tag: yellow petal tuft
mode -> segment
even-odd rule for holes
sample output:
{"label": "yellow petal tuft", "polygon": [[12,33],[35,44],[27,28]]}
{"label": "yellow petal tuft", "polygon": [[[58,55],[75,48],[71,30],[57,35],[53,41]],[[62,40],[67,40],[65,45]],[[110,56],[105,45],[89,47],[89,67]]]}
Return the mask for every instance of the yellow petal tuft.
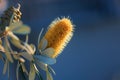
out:
{"label": "yellow petal tuft", "polygon": [[44,37],[48,42],[47,48],[52,47],[54,50],[54,54],[53,54],[49,57],[53,58],[56,58],[63,50],[66,45],[70,40],[73,34],[74,27],[73,26],[72,21],[71,23],[70,19],[66,18],[61,18],[63,19],[57,19],[54,21],[52,23],[49,27],[47,32],[46,33]]}

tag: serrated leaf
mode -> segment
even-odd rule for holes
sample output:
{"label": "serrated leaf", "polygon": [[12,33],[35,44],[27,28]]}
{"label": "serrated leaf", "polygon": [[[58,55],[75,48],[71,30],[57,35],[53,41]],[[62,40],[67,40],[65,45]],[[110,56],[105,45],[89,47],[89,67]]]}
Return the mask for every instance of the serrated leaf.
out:
{"label": "serrated leaf", "polygon": [[34,55],[35,58],[42,62],[46,64],[51,64],[49,65],[54,64],[56,63],[56,59],[50,58],[45,56],[39,55]]}
{"label": "serrated leaf", "polygon": [[30,80],[34,80],[36,75],[36,72],[32,63],[31,62],[30,66],[29,79]]}
{"label": "serrated leaf", "polygon": [[44,37],[39,43],[38,48],[38,49],[42,51],[43,50],[47,47],[48,42],[47,41]]}
{"label": "serrated leaf", "polygon": [[22,52],[18,54],[22,56],[25,58],[30,61],[34,60],[32,55],[27,53],[28,52]]}
{"label": "serrated leaf", "polygon": [[52,57],[52,56],[54,53],[54,49],[52,48],[49,48],[45,49],[43,52],[42,50],[42,55],[44,55],[48,57]]}

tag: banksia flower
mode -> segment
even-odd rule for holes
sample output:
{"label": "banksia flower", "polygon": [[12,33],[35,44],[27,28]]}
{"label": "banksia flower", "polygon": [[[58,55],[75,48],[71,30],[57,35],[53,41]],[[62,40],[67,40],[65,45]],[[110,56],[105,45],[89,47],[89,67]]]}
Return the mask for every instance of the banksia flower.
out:
{"label": "banksia flower", "polygon": [[[33,44],[28,44],[28,34],[29,34],[31,30],[30,29],[27,25],[24,25],[20,19],[22,14],[20,11],[20,5],[19,3],[17,8],[13,7],[8,8],[0,18],[0,60],[1,58],[4,62],[3,74],[8,73],[8,79],[10,79],[10,73],[9,69],[10,63],[14,63],[14,60],[16,60],[18,64],[17,63],[16,70],[16,79],[19,80],[19,79],[21,76],[22,80],[30,79],[28,80],[34,80],[36,79],[36,75],[39,80],[43,80],[41,75],[37,67],[38,67],[46,72],[46,80],[53,80],[52,73],[55,74],[55,72],[50,65],[55,64],[56,62],[56,57],[59,55],[70,40],[73,34],[73,32],[74,28],[72,23],[69,18],[64,18],[60,19],[58,18],[52,22],[49,26],[47,31],[44,35],[42,39],[40,38],[43,31],[43,28],[41,31],[38,38],[38,44],[37,46],[40,54],[35,54],[37,51],[36,50],[36,46]],[[26,35],[26,40],[25,42],[20,40],[15,34]],[[29,73],[26,68],[28,68],[23,64],[27,61],[25,60],[28,60],[30,64],[30,66]],[[16,50],[15,50],[11,47],[14,46]]]}
{"label": "banksia flower", "polygon": [[11,25],[11,23],[13,23],[18,22],[21,18],[22,13],[20,11],[20,5],[19,3],[17,8],[13,7],[8,8],[1,17],[0,20],[0,36],[1,38],[3,34],[3,36],[7,33],[5,31],[6,27]]}
{"label": "banksia flower", "polygon": [[66,18],[61,18],[63,19],[57,19],[54,21],[53,21],[49,27],[47,32],[46,33],[44,37],[47,41],[48,43],[46,48],[50,48],[50,47],[54,49],[54,53],[50,55],[49,56],[49,57],[54,58],[56,58],[63,50],[66,45],[70,40],[73,34],[74,27],[73,26],[72,21],[71,23],[70,19]]}

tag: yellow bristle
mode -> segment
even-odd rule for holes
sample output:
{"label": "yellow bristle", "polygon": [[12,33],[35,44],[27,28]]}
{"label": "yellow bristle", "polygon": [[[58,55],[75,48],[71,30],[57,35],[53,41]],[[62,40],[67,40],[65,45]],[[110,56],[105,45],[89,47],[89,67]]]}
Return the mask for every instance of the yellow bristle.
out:
{"label": "yellow bristle", "polygon": [[72,22],[71,23],[70,19],[66,18],[61,18],[63,19],[57,19],[54,21],[52,23],[49,27],[47,32],[44,37],[48,42],[47,48],[52,47],[54,50],[54,54],[53,54],[49,57],[54,58],[55,58],[62,52],[64,48],[71,38],[73,34],[73,30],[74,30]]}

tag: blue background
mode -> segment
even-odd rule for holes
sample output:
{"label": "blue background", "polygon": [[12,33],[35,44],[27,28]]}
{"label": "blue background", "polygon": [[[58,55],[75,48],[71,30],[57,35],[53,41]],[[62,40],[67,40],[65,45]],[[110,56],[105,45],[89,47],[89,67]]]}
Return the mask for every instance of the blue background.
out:
{"label": "blue background", "polygon": [[[47,28],[48,26],[55,18],[63,16],[67,17],[69,16],[73,22],[75,26],[75,30],[73,38],[61,54],[57,59],[57,63],[56,64],[52,66],[56,72],[56,75],[54,76],[54,80],[120,80],[120,1],[118,0],[11,0],[11,2],[9,2],[9,5],[15,5],[18,1],[21,5],[21,9],[22,13],[23,14],[22,19],[24,23],[29,25],[30,26],[32,31],[30,35],[30,42],[36,44],[38,35],[42,27]],[[3,64],[1,62],[0,71],[0,80],[5,80],[8,78],[4,76],[3,77],[2,72]],[[12,73],[14,78],[14,71]]]}

